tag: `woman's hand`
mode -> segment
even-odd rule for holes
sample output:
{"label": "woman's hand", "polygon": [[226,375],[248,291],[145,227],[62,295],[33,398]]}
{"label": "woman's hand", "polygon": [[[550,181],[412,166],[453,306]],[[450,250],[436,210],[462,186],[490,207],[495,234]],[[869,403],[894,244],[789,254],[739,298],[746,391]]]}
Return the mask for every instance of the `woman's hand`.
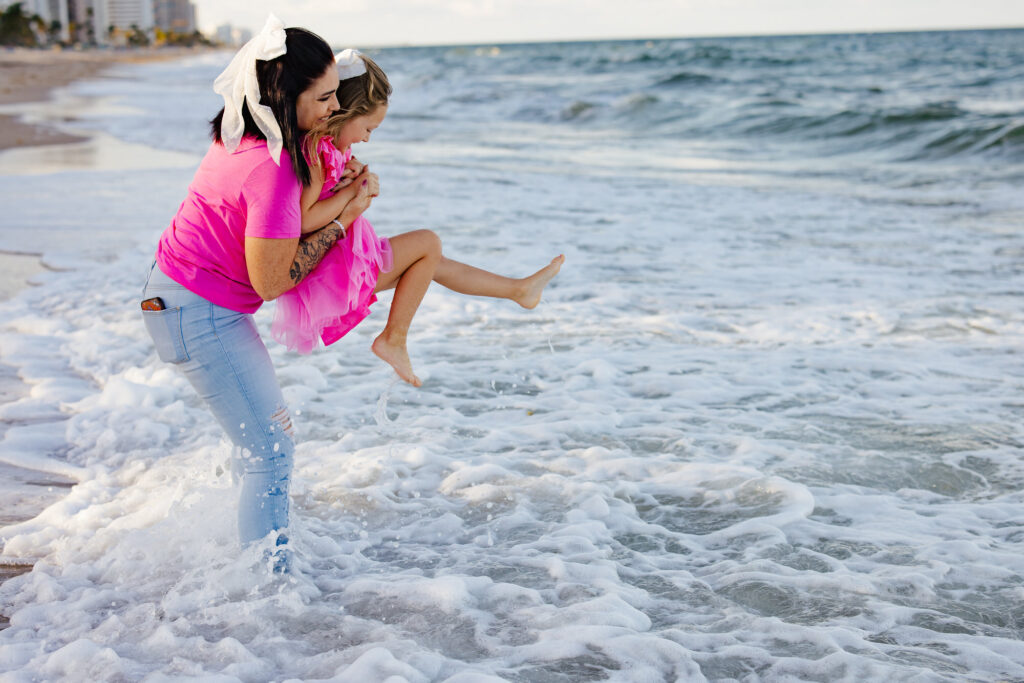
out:
{"label": "woman's hand", "polygon": [[368,172],[368,166],[363,168],[367,171],[366,175],[367,177],[365,182],[371,197],[379,196],[380,192],[380,186],[378,174]]}

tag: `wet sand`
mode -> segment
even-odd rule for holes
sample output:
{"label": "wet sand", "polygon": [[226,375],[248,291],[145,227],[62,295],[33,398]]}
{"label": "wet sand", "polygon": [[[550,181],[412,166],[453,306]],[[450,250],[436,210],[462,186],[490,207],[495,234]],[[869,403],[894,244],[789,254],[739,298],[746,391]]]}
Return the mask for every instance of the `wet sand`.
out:
{"label": "wet sand", "polygon": [[[78,79],[94,76],[115,62],[106,54],[83,52],[65,52],[19,49],[0,51],[0,105],[46,101],[54,88],[64,86]],[[13,148],[78,142],[84,138],[23,122],[18,115],[0,113],[0,151]],[[25,287],[28,279],[44,269],[38,254],[0,252],[0,301],[8,299]],[[6,481],[6,472],[0,472]],[[5,393],[0,388],[0,397]]]}
{"label": "wet sand", "polygon": [[[30,50],[0,51],[0,105],[17,103],[46,101],[52,89],[66,85],[78,79],[93,76],[113,63],[108,57],[97,54],[81,52],[61,52]],[[74,142],[81,138],[21,122],[16,115],[0,114],[0,150],[13,147]]]}

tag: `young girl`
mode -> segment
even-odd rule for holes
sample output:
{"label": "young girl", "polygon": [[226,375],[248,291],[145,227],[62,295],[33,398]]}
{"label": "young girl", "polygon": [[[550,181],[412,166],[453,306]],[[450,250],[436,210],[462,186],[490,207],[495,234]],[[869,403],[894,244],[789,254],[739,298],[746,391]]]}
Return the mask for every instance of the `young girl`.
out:
{"label": "young girl", "polygon": [[[390,238],[378,238],[369,222],[360,216],[323,259],[318,267],[295,287],[280,296],[272,329],[273,336],[291,349],[308,354],[321,339],[326,346],[338,340],[367,316],[378,291],[396,288],[386,326],[370,347],[376,355],[393,367],[401,379],[417,387],[422,383],[413,371],[405,344],[412,318],[432,280],[458,293],[510,299],[529,309],[536,306],[546,285],[558,272],[565,258],[560,255],[528,278],[510,279],[445,258],[442,254],[440,241],[434,233],[423,229]],[[376,197],[378,178],[352,156],[351,144],[367,141],[386,116],[391,87],[382,69],[372,60],[351,49],[337,55],[340,83],[336,92],[340,109],[306,135],[305,150],[310,162],[312,181],[301,193],[302,232],[313,232],[330,223],[365,185]]]}

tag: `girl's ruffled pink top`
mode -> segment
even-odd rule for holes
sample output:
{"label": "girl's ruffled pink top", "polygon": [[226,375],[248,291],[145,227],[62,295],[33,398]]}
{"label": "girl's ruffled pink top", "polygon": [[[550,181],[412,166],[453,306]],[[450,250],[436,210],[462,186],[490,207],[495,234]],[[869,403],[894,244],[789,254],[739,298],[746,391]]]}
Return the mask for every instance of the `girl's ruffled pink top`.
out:
{"label": "girl's ruffled pink top", "polygon": [[[292,350],[309,354],[321,341],[326,345],[332,344],[353,328],[369,314],[370,305],[377,300],[374,291],[379,273],[389,271],[393,266],[392,252],[389,241],[376,235],[370,222],[361,216],[348,229],[346,235],[335,244],[316,268],[294,288],[278,297],[274,320],[271,327],[272,336]],[[343,152],[335,148],[332,137],[323,137],[316,148],[324,179],[320,200],[330,197],[351,158],[351,148]]]}

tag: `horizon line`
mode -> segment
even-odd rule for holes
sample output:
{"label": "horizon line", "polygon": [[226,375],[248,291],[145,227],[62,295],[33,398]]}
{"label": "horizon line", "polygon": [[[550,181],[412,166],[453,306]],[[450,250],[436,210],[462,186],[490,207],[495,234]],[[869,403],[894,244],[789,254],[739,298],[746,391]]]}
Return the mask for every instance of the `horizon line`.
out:
{"label": "horizon line", "polygon": [[494,41],[422,43],[366,43],[364,47],[373,49],[398,48],[448,47],[478,47],[597,42],[630,42],[676,40],[766,38],[810,37],[914,34],[932,33],[1018,31],[1024,30],[1024,25],[1018,26],[997,26],[918,28],[861,29],[845,30],[815,30],[772,33],[716,33],[681,35],[653,35],[629,37],[607,37],[528,39],[505,39]]}

